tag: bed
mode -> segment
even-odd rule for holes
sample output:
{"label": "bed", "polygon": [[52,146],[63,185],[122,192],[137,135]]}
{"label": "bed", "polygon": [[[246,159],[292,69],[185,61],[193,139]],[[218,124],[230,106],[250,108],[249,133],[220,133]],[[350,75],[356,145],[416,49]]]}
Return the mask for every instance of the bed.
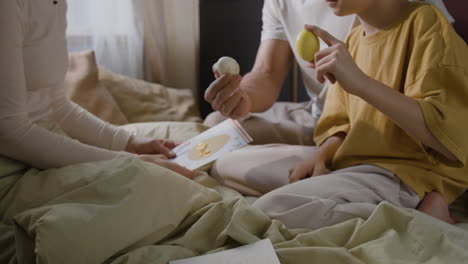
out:
{"label": "bed", "polygon": [[[94,222],[90,220],[96,212],[83,209],[82,205],[91,202],[85,199],[82,204],[76,202],[72,205],[62,196],[44,206],[33,208],[15,217],[15,222],[0,223],[0,263],[15,263],[14,256],[21,263],[97,263],[128,264],[141,263],[164,264],[170,261],[223,250],[269,238],[272,242],[281,263],[468,263],[468,222],[467,197],[461,197],[452,205],[451,210],[459,224],[450,225],[432,218],[415,210],[397,208],[387,203],[381,203],[368,220],[355,219],[333,226],[313,231],[288,229],[279,222],[271,219],[250,205],[254,197],[244,197],[234,190],[220,185],[209,176],[209,165],[200,170],[194,183],[184,178],[168,179],[166,170],[153,167],[154,179],[166,188],[163,195],[149,192],[150,201],[155,208],[170,208],[163,214],[147,215],[158,220],[152,223],[140,219],[131,221],[131,217],[115,217],[109,221]],[[183,141],[205,130],[190,91],[174,89],[124,77],[97,66],[92,52],[72,55],[67,81],[69,96],[95,114],[134,133]],[[134,160],[105,161],[108,168],[118,168],[126,163],[136,167],[147,166]],[[76,173],[77,167],[72,166],[47,172],[49,176]],[[12,173],[20,164],[1,164],[0,176]],[[29,174],[40,173],[31,170]],[[123,172],[118,177],[126,177]]]}

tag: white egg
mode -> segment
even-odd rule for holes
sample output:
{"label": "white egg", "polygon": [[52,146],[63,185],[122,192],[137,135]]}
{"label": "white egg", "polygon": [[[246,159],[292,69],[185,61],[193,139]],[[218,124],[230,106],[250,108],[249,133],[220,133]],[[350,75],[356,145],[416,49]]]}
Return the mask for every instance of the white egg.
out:
{"label": "white egg", "polygon": [[218,62],[214,64],[213,69],[216,71],[221,75],[226,74],[238,75],[240,72],[240,67],[236,60],[230,57],[223,57],[218,60]]}

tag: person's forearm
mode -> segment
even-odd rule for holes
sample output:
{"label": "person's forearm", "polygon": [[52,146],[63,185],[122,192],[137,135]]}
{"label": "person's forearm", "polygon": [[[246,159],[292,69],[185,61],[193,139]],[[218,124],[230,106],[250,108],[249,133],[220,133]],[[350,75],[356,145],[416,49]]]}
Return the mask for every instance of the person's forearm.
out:
{"label": "person's forearm", "polygon": [[328,138],[318,149],[319,152],[321,157],[328,163],[330,163],[338,150],[342,144],[347,134],[340,132]]}
{"label": "person's forearm", "polygon": [[53,97],[52,112],[51,116],[54,121],[58,122],[63,130],[71,137],[87,144],[101,148],[117,151],[123,151],[126,147],[129,141],[131,134],[125,130],[116,126],[110,124],[98,118],[67,98],[62,90],[57,89],[54,93]]}
{"label": "person's forearm", "polygon": [[267,40],[262,42],[258,51],[254,67],[251,72],[245,75],[241,83],[241,88],[246,92],[250,99],[252,104],[251,112],[263,112],[267,110],[276,102],[284,82],[291,67],[294,57],[288,42],[283,40]]}
{"label": "person's forearm", "polygon": [[426,124],[422,110],[419,104],[416,100],[405,95],[365,75],[365,80],[359,83],[364,84],[361,89],[357,89],[356,95],[360,97],[367,102],[383,113],[407,133],[414,138],[426,146],[442,154],[451,160],[458,160],[455,156],[441,144],[437,138],[433,135]]}
{"label": "person's forearm", "polygon": [[255,70],[245,75],[241,83],[241,88],[247,93],[251,100],[252,104],[252,108],[251,112],[263,112],[269,109],[276,101],[279,95],[281,88],[282,81],[277,81],[271,74],[271,73]]}
{"label": "person's forearm", "polygon": [[26,115],[19,115],[12,118],[0,118],[0,154],[26,163],[36,168],[45,169],[56,168],[81,163],[101,161],[121,157],[131,156],[133,154],[121,151],[113,151],[100,148],[85,144],[77,140],[73,140],[67,136],[52,132],[33,123],[29,119]]}

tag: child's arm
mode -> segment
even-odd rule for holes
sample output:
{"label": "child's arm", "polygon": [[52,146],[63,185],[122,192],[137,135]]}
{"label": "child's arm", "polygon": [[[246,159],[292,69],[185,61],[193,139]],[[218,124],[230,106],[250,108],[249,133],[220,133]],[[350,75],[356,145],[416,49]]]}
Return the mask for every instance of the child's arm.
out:
{"label": "child's arm", "polygon": [[306,28],[315,33],[329,45],[329,48],[322,50],[317,53],[315,62],[310,66],[316,68],[318,81],[324,81],[327,73],[333,74],[336,79],[343,88],[347,92],[360,97],[379,110],[387,116],[411,136],[426,146],[438,152],[453,161],[458,160],[455,155],[451,152],[435,138],[427,126],[424,117],[421,107],[417,101],[377,81],[372,79],[360,70],[349,53],[345,44],[332,36],[327,32],[315,26],[307,26]]}
{"label": "child's arm", "polygon": [[336,152],[339,148],[343,142],[346,135],[345,133],[340,132],[330,137],[316,150],[312,152],[306,160],[305,160],[293,170],[289,177],[290,183],[296,182],[308,177],[324,175],[330,172],[330,164]]}
{"label": "child's arm", "polygon": [[418,140],[424,145],[440,153],[450,160],[455,161],[457,160],[456,156],[452,153],[443,145],[439,141],[431,132],[427,125],[420,105],[416,100],[405,95],[365,75],[360,77],[362,83],[362,87],[366,87],[366,89],[360,89],[358,88],[350,92],[360,97],[379,110],[387,116],[401,128],[414,138]]}
{"label": "child's arm", "polygon": [[320,146],[311,153],[309,157],[308,157],[294,169],[289,178],[290,182],[295,182],[311,176],[319,176],[327,173],[332,169],[332,161],[336,153],[342,144],[350,128],[350,124],[347,109],[347,104],[344,91],[333,85],[329,85],[327,92],[327,97],[323,111],[319,121],[314,131],[314,140],[317,146]]}
{"label": "child's arm", "polygon": [[350,123],[347,108],[347,102],[344,91],[333,85],[330,85],[327,90],[327,94],[323,112],[318,123],[314,130],[314,140],[317,146],[321,146],[315,150],[301,163],[293,170],[289,177],[291,183],[301,180],[307,177],[324,175],[328,173],[332,167],[332,161],[336,153],[342,144],[350,128]]}

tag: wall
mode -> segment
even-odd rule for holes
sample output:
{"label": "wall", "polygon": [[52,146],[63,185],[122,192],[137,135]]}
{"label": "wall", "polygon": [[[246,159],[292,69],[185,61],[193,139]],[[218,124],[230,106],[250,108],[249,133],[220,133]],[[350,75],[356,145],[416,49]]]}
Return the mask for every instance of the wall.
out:
{"label": "wall", "polygon": [[468,1],[466,0],[443,0],[452,16],[454,17],[456,21],[454,26],[457,31],[467,43],[468,41],[468,17],[466,13],[468,10]]}

